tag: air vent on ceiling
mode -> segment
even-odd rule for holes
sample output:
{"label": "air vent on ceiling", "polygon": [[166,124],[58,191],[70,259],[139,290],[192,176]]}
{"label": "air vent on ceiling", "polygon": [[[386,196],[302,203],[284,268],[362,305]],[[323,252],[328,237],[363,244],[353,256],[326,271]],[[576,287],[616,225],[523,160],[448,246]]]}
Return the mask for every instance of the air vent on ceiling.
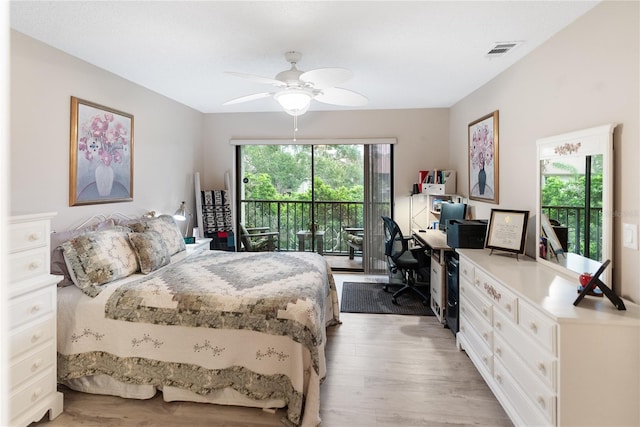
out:
{"label": "air vent on ceiling", "polygon": [[486,56],[491,58],[500,57],[505,55],[510,52],[522,43],[521,41],[515,41],[511,42],[499,42],[494,44],[489,50],[486,55]]}

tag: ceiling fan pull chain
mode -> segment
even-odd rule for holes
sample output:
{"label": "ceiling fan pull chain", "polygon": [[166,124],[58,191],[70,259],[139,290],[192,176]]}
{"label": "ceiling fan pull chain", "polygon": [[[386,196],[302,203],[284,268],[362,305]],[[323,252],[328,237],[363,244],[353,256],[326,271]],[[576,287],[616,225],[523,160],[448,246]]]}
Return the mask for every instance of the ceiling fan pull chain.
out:
{"label": "ceiling fan pull chain", "polygon": [[296,142],[296,132],[298,131],[297,120],[298,115],[294,115],[293,118],[294,118],[293,141]]}

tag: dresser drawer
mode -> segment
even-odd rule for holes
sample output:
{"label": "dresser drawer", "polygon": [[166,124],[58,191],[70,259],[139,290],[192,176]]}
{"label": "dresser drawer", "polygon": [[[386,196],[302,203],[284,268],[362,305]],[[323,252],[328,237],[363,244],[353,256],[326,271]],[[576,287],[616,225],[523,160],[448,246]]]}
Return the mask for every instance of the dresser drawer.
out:
{"label": "dresser drawer", "polygon": [[531,371],[535,375],[547,386],[555,391],[557,386],[556,377],[556,371],[557,361],[554,355],[550,352],[542,347],[536,342],[522,333],[517,325],[515,324],[501,312],[496,312],[494,319],[494,338],[495,342],[494,351],[498,356],[500,352],[497,340],[502,337],[503,341],[509,344]]}
{"label": "dresser drawer", "polygon": [[9,255],[9,276],[12,283],[23,280],[42,275],[49,274],[49,257],[50,255],[45,247],[35,249],[16,253]]}
{"label": "dresser drawer", "polygon": [[11,418],[15,418],[32,407],[37,406],[39,402],[56,391],[56,381],[54,369],[50,367],[44,371],[41,375],[36,377],[30,382],[25,385],[21,385],[17,390],[11,390],[9,405],[10,414]]}
{"label": "dresser drawer", "polygon": [[493,374],[493,355],[492,350],[483,339],[478,331],[474,328],[472,320],[462,313],[460,315],[460,332],[469,343],[471,347],[469,354],[475,361],[476,365],[480,364],[482,368],[492,376]]}
{"label": "dresser drawer", "polygon": [[552,423],[555,418],[555,392],[534,375],[534,374],[511,346],[504,341],[498,334],[494,338],[494,354],[526,393],[530,399],[533,406],[543,413],[548,422]]}
{"label": "dresser drawer", "polygon": [[532,337],[546,349],[554,355],[557,355],[556,346],[556,323],[551,319],[535,309],[526,304],[521,303],[519,307],[519,326],[528,336]]}
{"label": "dresser drawer", "polygon": [[466,279],[470,283],[474,283],[474,271],[475,267],[464,258],[460,258],[459,263],[459,275],[460,279]]}
{"label": "dresser drawer", "polygon": [[52,317],[48,318],[45,318],[36,323],[18,331],[11,335],[10,341],[10,358],[15,357],[36,347],[49,341],[54,342],[56,323]]}
{"label": "dresser drawer", "polygon": [[527,426],[551,426],[555,425],[555,419],[551,420],[533,404],[531,399],[525,391],[519,386],[514,378],[509,373],[508,369],[503,365],[499,359],[494,360],[494,378],[502,396],[501,402],[505,407],[504,398],[510,403],[506,406],[512,407],[520,418],[520,424]]}
{"label": "dresser drawer", "polygon": [[489,324],[493,324],[493,310],[491,302],[484,297],[479,291],[466,280],[462,279],[460,282],[460,294],[466,297],[469,302],[476,308],[481,315]]}
{"label": "dresser drawer", "polygon": [[44,289],[21,296],[14,299],[10,300],[9,304],[10,322],[10,328],[14,328],[18,326],[39,318],[43,316],[52,315],[55,309],[56,299],[56,287],[49,287]]}
{"label": "dresser drawer", "polygon": [[9,371],[10,383],[10,388],[13,389],[19,384],[24,382],[28,382],[32,377],[37,376],[48,368],[52,366],[55,360],[56,351],[53,340],[50,340],[47,345],[21,359],[18,360],[11,363]]}
{"label": "dresser drawer", "polygon": [[481,292],[483,294],[494,302],[495,306],[503,310],[516,322],[518,318],[518,300],[515,294],[498,283],[489,276],[476,268],[475,273],[475,284]]}
{"label": "dresser drawer", "polygon": [[11,224],[9,234],[9,243],[10,253],[13,253],[39,247],[44,247],[48,246],[49,232],[49,221],[32,221],[28,222]]}
{"label": "dresser drawer", "polygon": [[486,321],[486,320],[469,301],[463,294],[460,299],[460,313],[465,315],[469,322],[474,328],[484,343],[491,349],[493,348],[493,332],[492,325]]}

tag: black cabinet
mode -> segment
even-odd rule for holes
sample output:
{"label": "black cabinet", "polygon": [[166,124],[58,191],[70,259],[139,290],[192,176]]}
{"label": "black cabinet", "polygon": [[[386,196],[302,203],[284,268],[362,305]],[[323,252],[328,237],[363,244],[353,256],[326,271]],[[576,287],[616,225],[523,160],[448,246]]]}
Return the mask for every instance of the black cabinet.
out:
{"label": "black cabinet", "polygon": [[446,298],[447,302],[445,312],[445,324],[455,336],[459,329],[459,268],[458,253],[451,251],[446,253],[445,257],[446,277]]}

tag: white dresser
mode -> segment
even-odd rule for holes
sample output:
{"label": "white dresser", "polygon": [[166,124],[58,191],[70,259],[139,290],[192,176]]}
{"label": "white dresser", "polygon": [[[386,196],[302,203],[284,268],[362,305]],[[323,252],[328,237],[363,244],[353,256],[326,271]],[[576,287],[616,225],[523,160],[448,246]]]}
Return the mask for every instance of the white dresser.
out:
{"label": "white dresser", "polygon": [[628,311],[617,311],[607,298],[586,297],[576,308],[573,303],[577,295],[577,281],[533,260],[497,254],[491,255],[485,250],[457,249],[460,255],[460,330],[457,336],[458,345],[465,350],[516,426],[640,426],[640,306],[624,301]]}
{"label": "white dresser", "polygon": [[42,418],[48,410],[50,420],[59,415],[63,409],[63,394],[57,391],[56,366],[56,283],[62,278],[50,274],[50,220],[56,214],[48,213],[10,217],[9,230],[9,344],[9,416],[11,426],[25,426]]}

